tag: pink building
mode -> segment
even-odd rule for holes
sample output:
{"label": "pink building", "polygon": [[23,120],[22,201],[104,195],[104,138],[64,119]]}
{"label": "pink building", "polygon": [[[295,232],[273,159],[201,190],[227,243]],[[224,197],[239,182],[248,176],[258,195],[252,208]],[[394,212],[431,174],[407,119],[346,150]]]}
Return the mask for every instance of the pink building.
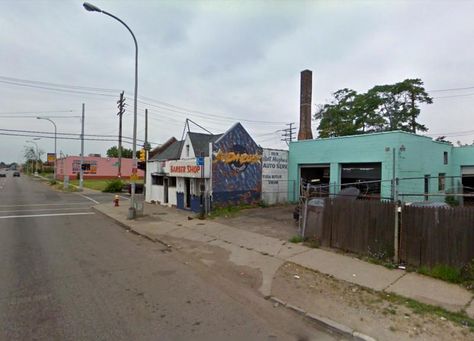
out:
{"label": "pink building", "polygon": [[[90,157],[84,157],[83,163],[84,167],[84,179],[109,179],[116,178],[118,174],[118,158],[96,157],[88,156]],[[68,175],[70,179],[75,179],[78,175],[80,171],[80,156],[69,156],[57,159],[57,175],[58,179],[63,180],[65,175]],[[132,173],[133,159],[122,158],[121,174],[123,179],[128,179]],[[139,178],[143,178],[144,174],[143,170],[137,170]]]}

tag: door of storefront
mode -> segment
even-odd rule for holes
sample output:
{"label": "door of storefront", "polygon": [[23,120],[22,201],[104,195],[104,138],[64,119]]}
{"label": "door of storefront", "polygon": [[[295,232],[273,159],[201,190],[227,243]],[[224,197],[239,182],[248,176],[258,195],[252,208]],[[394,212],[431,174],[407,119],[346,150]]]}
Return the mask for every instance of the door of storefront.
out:
{"label": "door of storefront", "polygon": [[185,206],[186,208],[190,208],[191,204],[191,195],[190,190],[191,192],[190,180],[189,178],[185,178]]}
{"label": "door of storefront", "polygon": [[164,203],[168,203],[168,194],[169,180],[166,176],[163,180],[163,201]]}

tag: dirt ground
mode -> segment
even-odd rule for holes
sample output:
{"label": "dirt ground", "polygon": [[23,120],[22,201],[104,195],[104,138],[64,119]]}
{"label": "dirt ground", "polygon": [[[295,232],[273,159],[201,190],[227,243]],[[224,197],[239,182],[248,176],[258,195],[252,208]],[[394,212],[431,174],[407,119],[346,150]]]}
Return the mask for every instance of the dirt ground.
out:
{"label": "dirt ground", "polygon": [[408,306],[391,302],[389,294],[376,292],[342,281],[338,281],[326,275],[309,270],[291,263],[286,263],[277,271],[273,282],[272,295],[284,301],[300,307],[309,312],[315,313],[351,327],[379,340],[474,340],[474,333],[470,329],[430,313],[420,314],[414,313]]}
{"label": "dirt ground", "polygon": [[255,208],[242,210],[232,217],[219,217],[214,220],[218,222],[226,225],[272,237],[287,241],[292,237],[298,234],[298,228],[297,224],[293,218],[294,205],[285,205],[281,206],[275,206],[264,208]]}

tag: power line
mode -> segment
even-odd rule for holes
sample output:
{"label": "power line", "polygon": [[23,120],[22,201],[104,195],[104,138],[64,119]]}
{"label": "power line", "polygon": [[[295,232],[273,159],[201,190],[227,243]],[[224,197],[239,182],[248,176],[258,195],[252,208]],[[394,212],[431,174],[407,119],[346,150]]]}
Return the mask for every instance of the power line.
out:
{"label": "power line", "polygon": [[211,114],[203,114],[197,111],[191,111],[179,110],[165,107],[144,101],[138,100],[139,103],[156,108],[187,116],[193,115],[199,117],[203,119],[213,120],[232,121],[238,121],[245,122],[251,124],[274,125],[280,125],[286,122],[270,121],[265,121],[253,120],[238,118],[234,116],[232,117],[228,117]]}
{"label": "power line", "polygon": [[[0,76],[0,83],[16,86],[26,87],[73,94],[81,94],[97,96],[115,97],[114,93],[118,92],[121,90],[114,89],[82,86],[62,84],[22,79],[4,76]],[[282,124],[286,122],[265,121],[261,120],[241,119],[235,117],[235,115],[218,115],[206,112],[179,106],[166,102],[142,96],[140,98],[150,101],[148,102],[139,99],[140,103],[161,109],[189,116],[189,112],[199,117],[219,119],[222,120],[233,121],[238,120],[244,122],[256,124]],[[149,102],[159,103],[155,104]]]}
{"label": "power line", "polygon": [[[35,137],[48,138],[54,138],[54,132],[44,131],[23,130],[13,129],[7,129],[1,128],[0,132],[14,133],[18,133],[35,134],[34,138]],[[71,133],[57,132],[57,138],[69,139],[73,136],[80,136],[80,133]],[[117,139],[117,135],[111,135],[89,134],[84,134],[84,136],[91,138],[113,138]],[[133,137],[122,136],[123,139],[133,140]],[[138,139],[136,140],[140,142],[144,142],[144,140]],[[148,142],[158,145],[160,143],[154,142]],[[71,139],[81,139],[79,137]],[[127,142],[129,141],[124,141]]]}
{"label": "power line", "polygon": [[0,112],[0,115],[11,115],[16,114],[20,115],[25,114],[43,114],[56,113],[60,113],[75,112],[75,110],[39,110],[35,111],[31,111],[13,112]]}
{"label": "power line", "polygon": [[67,89],[55,88],[37,85],[29,84],[18,83],[7,81],[0,80],[0,83],[24,87],[41,89],[51,91],[52,91],[75,94],[82,94],[98,96],[112,97],[116,97],[114,95],[95,92],[90,92],[77,90]]}
{"label": "power line", "polygon": [[474,89],[474,86],[470,86],[468,87],[450,88],[446,89],[428,90],[428,92],[447,92],[452,91],[467,90]]}
{"label": "power line", "polygon": [[108,92],[115,93],[121,91],[116,89],[103,88],[84,86],[61,84],[49,82],[30,80],[16,78],[3,76],[0,76],[0,79],[7,81],[20,83],[33,84],[52,87],[65,88],[80,90],[95,91]]}
{"label": "power line", "polygon": [[433,97],[433,99],[452,98],[457,97],[464,97],[473,96],[474,94],[474,93],[468,93],[466,94],[451,95],[443,96]]}

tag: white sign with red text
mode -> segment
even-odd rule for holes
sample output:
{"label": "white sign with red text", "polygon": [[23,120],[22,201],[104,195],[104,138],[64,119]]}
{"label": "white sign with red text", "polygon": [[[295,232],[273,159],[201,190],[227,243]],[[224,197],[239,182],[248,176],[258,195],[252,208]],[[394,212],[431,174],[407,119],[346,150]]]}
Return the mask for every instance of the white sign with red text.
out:
{"label": "white sign with red text", "polygon": [[187,160],[175,160],[166,162],[165,171],[169,176],[181,177],[202,178],[209,178],[209,159],[207,156],[204,161],[204,166],[199,166],[194,158]]}

